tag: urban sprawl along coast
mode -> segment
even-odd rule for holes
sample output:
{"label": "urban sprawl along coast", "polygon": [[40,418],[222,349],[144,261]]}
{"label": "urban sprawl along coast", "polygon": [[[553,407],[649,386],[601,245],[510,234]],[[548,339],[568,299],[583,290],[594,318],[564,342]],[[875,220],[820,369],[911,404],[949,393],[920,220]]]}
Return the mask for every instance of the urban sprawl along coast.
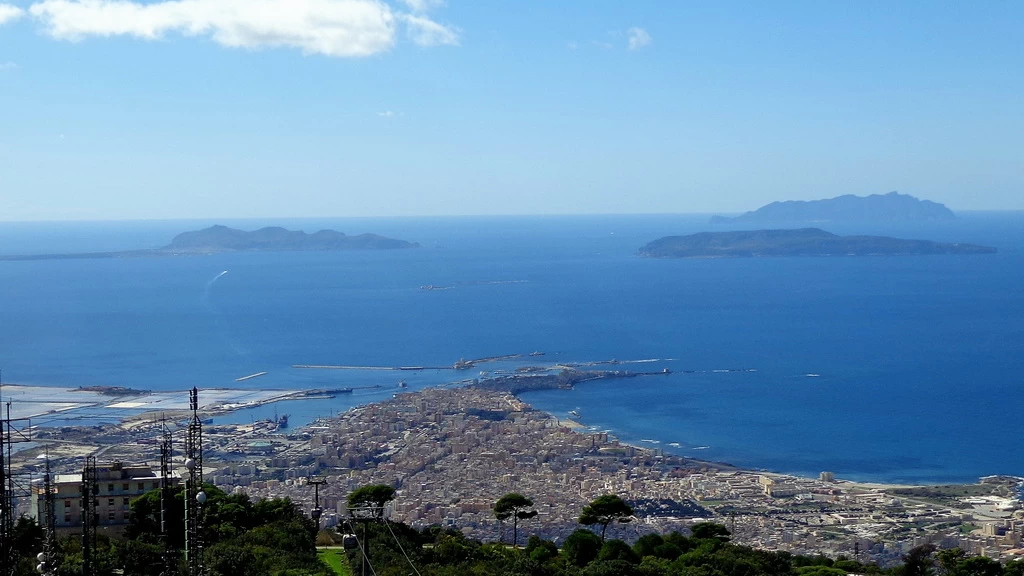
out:
{"label": "urban sprawl along coast", "polygon": [[[630,502],[636,511],[637,521],[614,528],[619,536],[631,540],[644,533],[683,530],[693,522],[710,519],[726,525],[739,543],[768,549],[895,562],[909,549],[926,542],[1002,559],[1020,556],[1024,516],[1018,497],[1020,478],[990,476],[973,485],[911,487],[841,481],[827,471],[815,479],[752,471],[666,454],[657,449],[627,445],[602,432],[591,431],[530,407],[511,392],[533,387],[566,385],[565,372],[558,376],[491,378],[468,386],[399,393],[387,401],[356,408],[304,428],[288,430],[266,421],[243,425],[208,425],[204,431],[206,480],[228,491],[244,492],[255,498],[287,496],[308,510],[314,505],[310,478],[327,481],[318,488],[325,527],[336,526],[347,518],[346,495],[357,487],[381,482],[397,488],[390,518],[417,526],[440,524],[459,529],[471,537],[489,540],[500,538],[505,528],[495,518],[491,507],[504,493],[519,492],[533,499],[540,514],[522,525],[521,531],[559,540],[575,530],[581,507],[599,495],[613,493]],[[152,417],[116,426],[95,427],[37,431],[39,446],[23,451],[23,462],[39,467],[34,457],[47,450],[59,472],[71,472],[85,453],[98,454],[101,461],[156,465],[155,443],[164,424]],[[571,375],[569,384],[596,377],[594,372]]]}

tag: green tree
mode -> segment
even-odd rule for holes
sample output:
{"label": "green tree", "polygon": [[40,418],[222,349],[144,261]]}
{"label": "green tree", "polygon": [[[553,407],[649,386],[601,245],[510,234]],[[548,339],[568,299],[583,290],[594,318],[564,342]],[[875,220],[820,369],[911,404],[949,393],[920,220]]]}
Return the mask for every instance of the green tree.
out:
{"label": "green tree", "polygon": [[1003,567],[999,562],[983,556],[976,556],[962,560],[958,566],[958,573],[963,576],[1002,576],[1004,572]]}
{"label": "green tree", "polygon": [[582,572],[582,576],[642,576],[636,564],[623,560],[598,560],[587,565]]}
{"label": "green tree", "polygon": [[562,547],[561,554],[565,556],[566,562],[580,568],[585,566],[597,557],[602,545],[602,541],[592,531],[580,529],[575,531],[567,537]]}
{"label": "green tree", "polygon": [[935,546],[931,544],[925,544],[911,549],[903,558],[904,563],[903,570],[903,576],[929,576],[933,574],[935,561],[933,555],[936,550]]}
{"label": "green tree", "polygon": [[940,573],[944,576],[955,576],[959,573],[958,564],[966,557],[966,553],[961,548],[951,548],[953,549],[942,550],[937,553],[937,561]]}
{"label": "green tree", "polygon": [[701,522],[693,525],[691,528],[692,537],[698,539],[715,539],[724,542],[729,541],[731,534],[727,528],[723,525],[711,522]]}
{"label": "green tree", "polygon": [[795,571],[798,576],[846,576],[846,572],[837,568],[818,565],[806,566],[798,568]]}
{"label": "green tree", "polygon": [[349,509],[357,508],[368,508],[371,512],[371,516],[379,519],[383,517],[384,507],[387,503],[395,499],[396,493],[394,488],[385,484],[376,484],[361,487],[351,492],[348,496],[347,500]]}
{"label": "green tree", "polygon": [[504,521],[511,517],[513,520],[513,540],[514,548],[518,547],[517,531],[519,519],[523,520],[535,517],[539,513],[535,510],[530,509],[535,505],[532,500],[518,493],[508,493],[501,497],[494,505],[493,510],[496,517],[499,521]]}
{"label": "green tree", "polygon": [[527,555],[538,563],[543,564],[558,556],[558,547],[552,542],[541,538],[535,535],[531,535],[524,550]]}
{"label": "green tree", "polygon": [[1004,576],[1024,576],[1024,560],[1013,560],[1005,564],[1003,572]]}
{"label": "green tree", "polygon": [[151,544],[136,540],[127,540],[117,541],[113,543],[117,564],[121,567],[125,576],[147,576],[161,572],[163,563],[163,547],[155,544]]}
{"label": "green tree", "polygon": [[641,558],[633,550],[630,546],[623,541],[618,539],[613,539],[604,542],[598,554],[598,560],[604,561],[619,560],[627,561],[632,564],[640,564]]}
{"label": "green tree", "polygon": [[14,524],[11,536],[12,549],[15,555],[12,559],[16,565],[13,573],[19,576],[36,574],[36,554],[42,551],[44,532],[35,519],[25,516],[20,516]]}
{"label": "green tree", "polygon": [[634,512],[631,506],[616,495],[608,494],[599,497],[583,508],[578,523],[588,526],[596,524],[601,524],[601,541],[604,542],[607,526],[613,522],[626,523],[632,520]]}

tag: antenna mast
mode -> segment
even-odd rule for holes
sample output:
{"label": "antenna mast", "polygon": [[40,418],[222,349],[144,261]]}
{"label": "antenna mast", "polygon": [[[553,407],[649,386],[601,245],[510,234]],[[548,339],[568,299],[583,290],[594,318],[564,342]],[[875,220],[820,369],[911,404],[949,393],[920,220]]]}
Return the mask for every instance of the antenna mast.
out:
{"label": "antenna mast", "polygon": [[186,524],[186,543],[185,554],[190,576],[200,576],[204,573],[202,533],[202,507],[207,497],[202,487],[203,481],[202,423],[199,414],[198,388],[194,387],[190,392],[190,408],[193,413],[187,429],[185,452],[186,457],[185,464],[189,475],[185,488]]}
{"label": "antenna mast", "polygon": [[172,499],[170,492],[170,475],[173,459],[173,451],[172,436],[165,419],[163,420],[162,437],[160,452],[161,459],[160,508],[160,533],[164,548],[164,569],[161,576],[170,576],[175,573],[175,563],[176,551],[171,543],[167,523],[169,516],[169,506]]}

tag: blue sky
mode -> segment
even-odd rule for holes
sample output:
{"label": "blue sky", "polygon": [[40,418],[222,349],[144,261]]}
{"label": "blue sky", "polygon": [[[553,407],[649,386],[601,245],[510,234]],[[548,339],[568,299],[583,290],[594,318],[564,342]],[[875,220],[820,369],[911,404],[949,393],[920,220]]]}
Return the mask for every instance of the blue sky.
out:
{"label": "blue sky", "polygon": [[405,0],[384,3],[373,0],[0,0],[0,220],[606,213],[739,212],[776,200],[899,191],[945,203],[955,210],[1024,209],[1024,2],[765,2]]}

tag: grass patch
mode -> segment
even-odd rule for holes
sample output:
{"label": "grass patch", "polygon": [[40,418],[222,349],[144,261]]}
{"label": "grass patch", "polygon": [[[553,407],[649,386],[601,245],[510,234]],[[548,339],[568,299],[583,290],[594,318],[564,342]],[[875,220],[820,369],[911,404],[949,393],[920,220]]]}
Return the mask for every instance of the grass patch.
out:
{"label": "grass patch", "polygon": [[1002,495],[1006,492],[1003,486],[995,484],[969,484],[967,485],[938,485],[888,490],[890,494],[937,499],[958,498],[997,495]]}
{"label": "grass patch", "polygon": [[980,527],[976,525],[971,523],[965,523],[960,526],[960,534],[969,534]]}
{"label": "grass patch", "polygon": [[343,548],[319,548],[318,555],[331,569],[336,574],[340,576],[351,576],[351,570],[349,566],[347,557]]}

